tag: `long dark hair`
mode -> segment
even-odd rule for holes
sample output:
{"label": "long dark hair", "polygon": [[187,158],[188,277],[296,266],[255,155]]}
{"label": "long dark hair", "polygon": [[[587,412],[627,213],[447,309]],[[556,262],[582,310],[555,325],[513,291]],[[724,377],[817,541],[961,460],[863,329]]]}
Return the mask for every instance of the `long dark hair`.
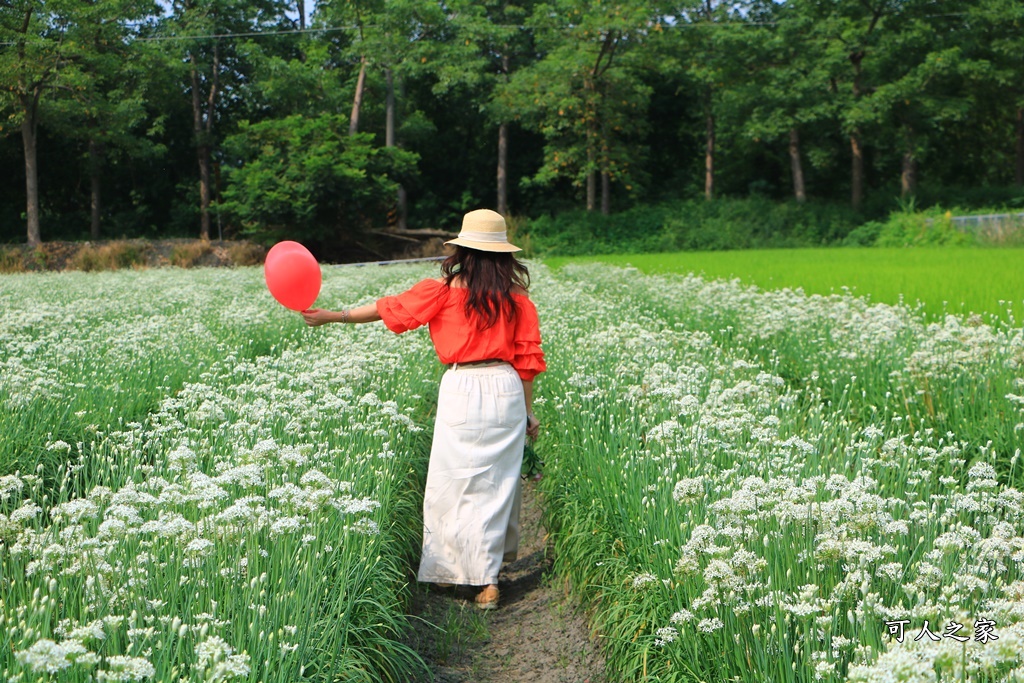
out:
{"label": "long dark hair", "polygon": [[465,308],[467,318],[475,311],[481,318],[481,329],[486,329],[496,324],[502,313],[506,314],[508,320],[512,320],[516,312],[516,305],[511,290],[516,286],[527,289],[530,281],[528,269],[512,253],[484,251],[455,245],[455,252],[442,263],[441,272],[449,287],[457,277],[468,291]]}

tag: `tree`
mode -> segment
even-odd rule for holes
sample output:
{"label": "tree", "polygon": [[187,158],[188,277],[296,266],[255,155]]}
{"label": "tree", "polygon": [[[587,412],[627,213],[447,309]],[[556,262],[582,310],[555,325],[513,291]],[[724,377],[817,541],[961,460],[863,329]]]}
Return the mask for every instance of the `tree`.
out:
{"label": "tree", "polygon": [[[146,56],[142,43],[130,41],[134,32],[128,25],[157,13],[156,5],[148,0],[95,0],[81,3],[75,23],[68,28],[67,41],[74,45],[80,79],[77,85],[54,101],[49,119],[55,130],[71,139],[83,143],[87,151],[86,163],[90,182],[90,236],[99,239],[102,208],[102,180],[105,161],[122,153],[137,158],[157,154],[161,148],[139,129],[148,119],[145,103],[145,84]],[[158,129],[162,123],[159,118],[151,124]]]}
{"label": "tree", "polygon": [[831,95],[835,98],[840,125],[849,142],[851,155],[851,204],[855,210],[863,205],[865,185],[865,128],[872,121],[871,106],[863,101],[887,78],[879,45],[884,33],[889,29],[888,20],[901,9],[904,3],[899,0],[834,0],[830,2],[794,4],[809,26],[813,28],[810,38],[810,49],[820,56],[822,67],[829,71]]}
{"label": "tree", "polygon": [[984,75],[984,79],[976,79],[977,89],[1001,111],[1013,120],[1013,179],[1016,186],[1024,188],[1024,77],[1024,4],[1016,0],[976,0],[968,5],[968,23],[973,33],[971,37],[972,54],[976,59],[989,61],[991,67]]}
{"label": "tree", "polygon": [[282,26],[285,8],[284,0],[172,0],[171,15],[164,23],[163,32],[166,37],[178,36],[178,50],[168,51],[167,67],[175,69],[184,69],[187,79],[185,87],[191,98],[192,126],[199,176],[200,212],[200,238],[207,241],[211,234],[212,170],[212,151],[217,144],[216,127],[225,93],[231,98],[238,99],[245,87],[247,65],[238,47],[245,41],[220,39],[219,34],[244,34]]}
{"label": "tree", "polygon": [[535,59],[532,31],[524,25],[532,10],[531,3],[514,3],[503,0],[491,0],[483,3],[470,0],[457,0],[450,4],[449,20],[453,28],[451,40],[433,42],[428,47],[432,52],[429,61],[437,78],[434,93],[445,93],[454,87],[462,86],[469,89],[479,106],[487,112],[490,120],[497,125],[496,182],[496,208],[503,216],[509,213],[508,188],[508,163],[509,129],[514,117],[514,111],[506,105],[508,99],[502,91],[508,87],[514,72]]}
{"label": "tree", "polygon": [[[386,86],[385,103],[385,147],[398,146],[397,129],[398,103],[396,92],[404,78],[419,71],[421,62],[417,58],[424,44],[439,38],[444,29],[445,18],[443,7],[436,3],[425,3],[419,0],[350,0],[325,13],[325,17],[335,21],[354,21],[357,29],[352,35],[349,52],[359,60],[359,73],[356,83],[349,129],[351,135],[358,131],[368,68],[376,68],[383,72]],[[397,227],[403,230],[406,226],[407,207],[405,187],[400,183],[396,189]]]}
{"label": "tree", "polygon": [[373,135],[365,133],[347,134],[348,123],[343,115],[326,113],[313,117],[297,115],[250,124],[242,123],[238,132],[225,140],[228,158],[223,210],[229,218],[240,223],[244,233],[267,241],[286,237],[312,240],[320,243],[353,243],[394,195],[397,178],[415,165],[415,154],[396,148],[378,148],[373,143]]}
{"label": "tree", "polygon": [[83,5],[77,0],[8,0],[0,6],[0,83],[5,84],[0,94],[0,106],[11,113],[10,117],[20,129],[23,144],[26,192],[26,224],[28,245],[35,247],[41,243],[37,138],[42,101],[56,89],[73,89],[82,77],[74,56],[73,46],[64,41],[69,27],[75,23],[75,12]]}
{"label": "tree", "polygon": [[536,6],[530,20],[542,58],[517,72],[503,93],[503,106],[542,133],[546,141],[544,163],[532,181],[546,184],[563,177],[585,190],[587,211],[597,209],[597,183],[601,186],[601,212],[610,213],[611,182],[618,181],[631,191],[630,166],[638,161],[640,150],[629,142],[645,129],[644,111],[651,91],[638,76],[647,67],[641,47],[650,32],[659,30],[652,9],[646,2],[607,4],[577,0],[562,0]]}
{"label": "tree", "polygon": [[743,50],[746,76],[736,89],[741,108],[746,112],[742,117],[744,133],[754,140],[785,140],[788,154],[793,195],[797,202],[806,202],[807,196],[804,167],[804,152],[801,132],[814,128],[833,116],[832,107],[827,94],[828,76],[808,39],[811,28],[792,3],[783,4],[768,2],[755,5],[748,17]]}
{"label": "tree", "polygon": [[680,59],[690,77],[697,82],[704,119],[705,178],[704,187],[705,198],[710,201],[715,195],[715,165],[717,138],[716,122],[722,99],[738,82],[742,68],[741,54],[745,50],[748,33],[745,29],[742,15],[743,5],[716,0],[689,0],[674,8],[675,19],[680,27],[677,43],[682,52]]}

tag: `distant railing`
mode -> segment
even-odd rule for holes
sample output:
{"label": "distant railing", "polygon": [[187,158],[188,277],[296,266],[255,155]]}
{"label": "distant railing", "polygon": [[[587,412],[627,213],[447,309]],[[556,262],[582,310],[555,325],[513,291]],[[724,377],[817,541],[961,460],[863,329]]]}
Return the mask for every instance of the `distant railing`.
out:
{"label": "distant railing", "polygon": [[381,261],[365,262],[352,263],[332,264],[335,267],[356,267],[371,266],[375,265],[380,266],[398,264],[404,264],[422,262],[440,261],[445,259],[445,256],[437,256],[435,257],[426,257],[406,259],[385,260]]}
{"label": "distant railing", "polygon": [[1020,213],[1007,213],[980,215],[958,216],[951,217],[951,221],[956,228],[964,232],[981,233],[988,235],[997,235],[1010,230],[1018,230],[1024,226],[1024,212]]}

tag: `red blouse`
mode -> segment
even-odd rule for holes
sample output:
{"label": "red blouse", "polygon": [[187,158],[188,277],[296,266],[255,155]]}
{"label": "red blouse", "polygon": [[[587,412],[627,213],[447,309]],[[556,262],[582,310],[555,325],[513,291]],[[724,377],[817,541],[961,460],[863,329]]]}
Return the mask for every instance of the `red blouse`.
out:
{"label": "red blouse", "polygon": [[509,361],[524,381],[529,381],[546,369],[536,308],[526,295],[514,294],[517,312],[512,321],[501,315],[495,325],[485,330],[477,329],[477,314],[468,319],[465,312],[466,288],[447,287],[444,282],[427,278],[400,294],[379,299],[376,303],[377,310],[386,326],[398,334],[429,323],[429,332],[439,358],[445,364],[493,359]]}

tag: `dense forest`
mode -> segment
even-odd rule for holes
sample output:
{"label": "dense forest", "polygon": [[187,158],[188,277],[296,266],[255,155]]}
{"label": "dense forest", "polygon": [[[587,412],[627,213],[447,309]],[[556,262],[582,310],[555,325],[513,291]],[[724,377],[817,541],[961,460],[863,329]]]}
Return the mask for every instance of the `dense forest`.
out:
{"label": "dense forest", "polygon": [[341,247],[372,231],[456,227],[462,211],[487,205],[512,216],[537,216],[571,209],[607,213],[670,200],[751,197],[840,204],[868,216],[902,200],[1004,202],[1024,183],[1024,3],[1019,0],[746,0],[607,1],[395,0],[0,0],[0,243],[133,236],[247,237],[266,241],[288,236]]}

